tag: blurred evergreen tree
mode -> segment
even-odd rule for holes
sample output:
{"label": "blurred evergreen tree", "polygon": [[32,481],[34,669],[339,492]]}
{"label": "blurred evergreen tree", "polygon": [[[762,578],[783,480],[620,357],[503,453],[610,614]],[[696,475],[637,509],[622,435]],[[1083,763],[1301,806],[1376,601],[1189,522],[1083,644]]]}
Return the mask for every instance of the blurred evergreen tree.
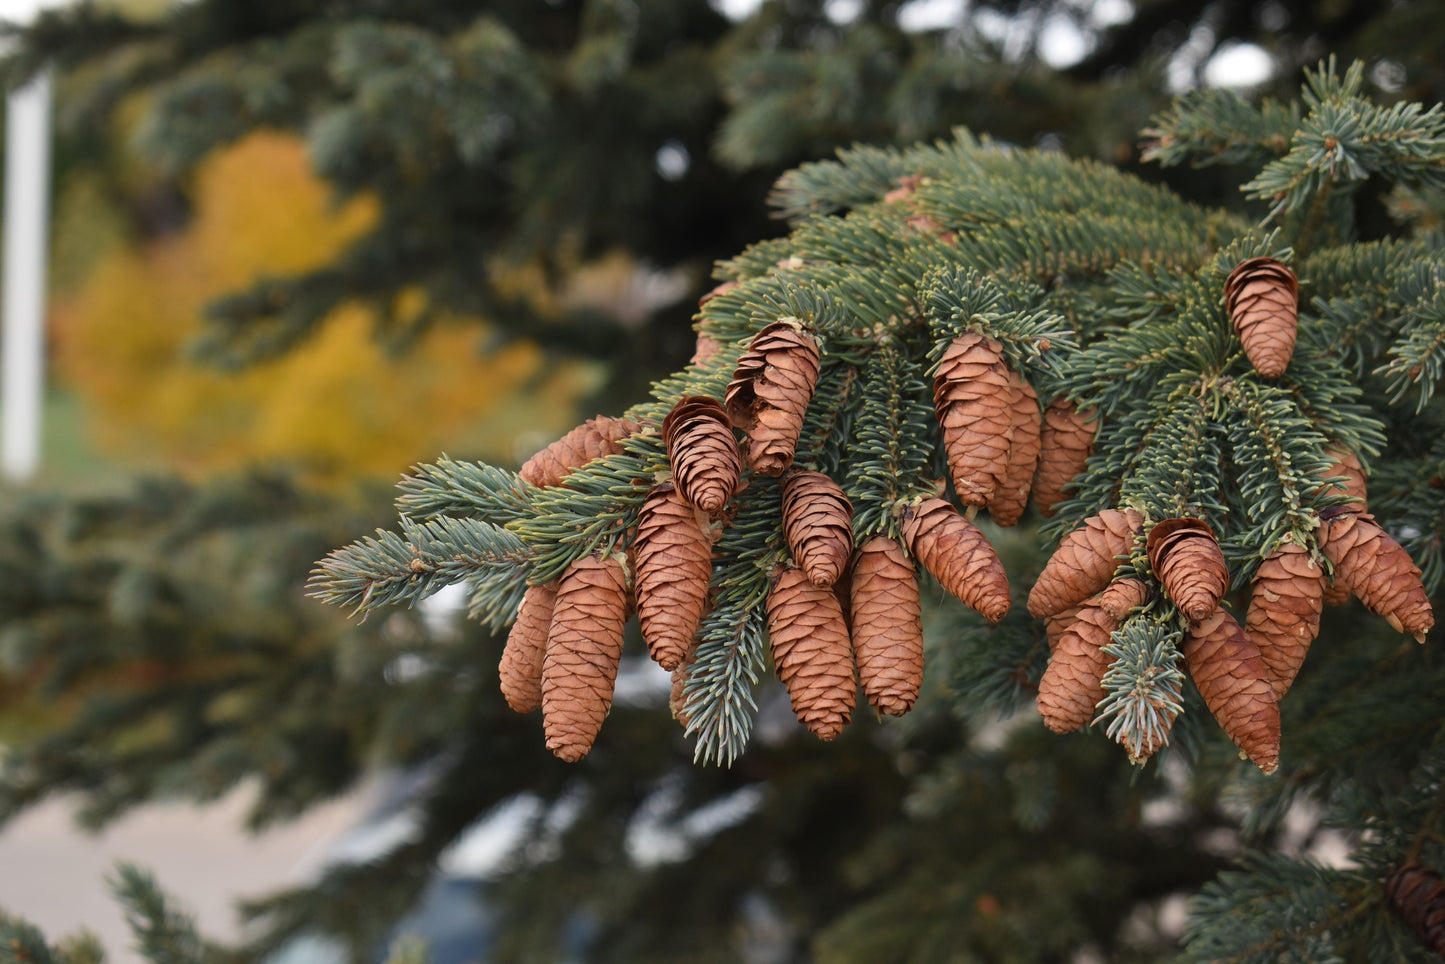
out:
{"label": "blurred evergreen tree", "polygon": [[[413,836],[375,861],[335,866],[316,884],[251,904],[258,935],[236,953],[255,958],[303,935],[330,935],[356,960],[377,959],[462,832],[518,798],[536,802],[507,863],[477,890],[499,910],[492,959],[737,960],[1156,960],[1171,954],[1179,933],[1171,912],[1241,852],[1241,798],[1251,847],[1300,846],[1283,819],[1295,799],[1327,802],[1349,832],[1383,814],[1390,828],[1430,826],[1440,719],[1426,700],[1438,658],[1402,650],[1357,610],[1334,616],[1285,712],[1290,753],[1283,778],[1245,776],[1223,741],[1181,731],[1195,758],[1135,772],[1103,739],[1049,736],[1029,720],[993,716],[1041,666],[1041,635],[1020,618],[993,635],[948,606],[930,613],[928,689],[909,718],[883,725],[861,720],[826,748],[801,736],[778,689],[765,687],[753,745],[728,768],[692,767],[687,741],[663,716],[666,693],[648,689],[613,708],[604,742],[576,767],[558,763],[543,748],[538,720],[513,716],[496,691],[498,639],[474,626],[453,637],[403,610],[354,626],[299,596],[310,561],[357,533],[377,510],[322,502],[276,477],[253,477],[198,486],[149,482],[126,496],[31,495],[7,513],[3,687],[14,717],[30,720],[0,770],[0,820],[52,792],[81,791],[95,823],[151,798],[212,798],[250,777],[263,785],[251,822],[261,827],[347,788],[368,765],[422,767]],[[956,30],[904,31],[908,4],[771,3],[735,24],[701,1],[455,4],[438,2],[244,3],[198,0],[153,23],[132,23],[90,6],[42,16],[10,63],[13,78],[51,57],[63,65],[62,157],[71,166],[108,154],[120,116],[140,114],[138,147],[169,173],[138,198],[116,179],[139,233],[164,233],[184,224],[189,177],[204,156],[261,126],[295,129],[341,199],[368,192],[382,207],[374,227],[319,269],[267,280],[215,303],[200,354],[229,367],[292,351],[341,300],[367,302],[387,343],[401,348],[443,313],[476,316],[550,351],[608,359],[615,377],[598,406],[618,409],[692,351],[691,303],[663,304],[635,327],[600,309],[545,308],[504,281],[518,265],[542,265],[542,285],[557,289],[576,260],[620,249],[655,267],[688,271],[699,289],[709,263],[780,231],[762,199],[783,169],[857,139],[890,144],[943,136],[954,126],[1135,167],[1135,133],[1165,106],[1170,65],[1196,79],[1211,54],[1235,42],[1261,43],[1275,58],[1274,86],[1288,97],[1303,66],[1328,49],[1366,57],[1376,96],[1441,99],[1440,21],[1429,4],[1142,2],[1111,27],[1071,2],[979,2]],[[1192,925],[1201,960],[1240,954],[1235,918],[1270,923],[1291,895],[1309,897],[1303,935],[1347,894],[1375,930],[1353,946],[1422,954],[1386,916],[1373,878],[1274,857],[1210,885]],[[1416,483],[1433,477],[1432,407],[1419,417],[1383,410],[1388,426],[1416,425],[1375,467],[1383,517],[1416,524],[1413,549],[1439,585],[1438,500]],[[1219,170],[1158,172],[1200,200],[1245,208],[1235,187],[1273,155],[1259,142],[1231,155],[1205,139],[1196,146]],[[126,902],[185,935],[182,961],[208,953],[143,878],[121,874]],[[1064,71],[1042,61],[1044,28],[1058,17],[1078,24],[1089,50]],[[1033,527],[997,538],[1011,572],[1036,570],[1041,543]],[[0,958],[44,960],[49,950],[24,925],[1,922]],[[1388,208],[1428,232],[1436,195],[1401,188]],[[1348,192],[1365,238],[1395,231],[1368,191]],[[733,265],[738,276],[756,275],[789,252],[764,244]],[[819,211],[873,199],[838,195],[848,180],[812,186]],[[398,293],[421,286],[429,311],[397,313]],[[1383,867],[1411,848],[1390,837],[1368,858]],[[54,959],[92,959],[81,944]]]}

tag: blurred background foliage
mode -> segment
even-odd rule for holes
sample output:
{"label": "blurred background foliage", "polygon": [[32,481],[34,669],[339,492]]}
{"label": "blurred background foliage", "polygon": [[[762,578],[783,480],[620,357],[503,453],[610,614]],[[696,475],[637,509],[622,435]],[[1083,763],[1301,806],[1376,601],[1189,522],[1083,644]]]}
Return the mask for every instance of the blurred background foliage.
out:
{"label": "blurred background foliage", "polygon": [[[240,785],[260,787],[249,823],[260,828],[352,788],[365,773],[392,768],[404,842],[330,869],[318,882],[249,904],[245,958],[292,949],[309,936],[341,959],[376,960],[399,931],[426,929],[438,960],[1132,961],[1171,955],[1184,900],[1242,847],[1234,754],[1206,744],[1187,780],[1182,764],[1134,774],[1101,738],[1047,736],[1028,711],[1002,723],[952,699],[948,651],[977,629],[945,606],[930,623],[929,694],[906,720],[858,723],[835,745],[817,746],[795,726],[780,690],[768,689],[755,746],[731,769],[694,768],[659,686],[636,666],[596,750],[577,768],[556,763],[543,748],[538,720],[511,715],[495,690],[499,642],[474,624],[407,611],[355,625],[301,596],[313,560],[391,517],[389,484],[412,463],[443,453],[512,465],[593,411],[617,412],[692,353],[691,317],[714,261],[783,229],[766,216],[766,192],[783,169],[852,142],[905,143],[965,125],[1003,141],[1101,158],[1210,202],[1241,208],[1239,169],[1140,169],[1136,133],[1175,91],[1213,81],[1231,56],[1264,64],[1256,92],[1293,97],[1301,68],[1329,52],[1365,59],[1376,98],[1445,99],[1445,20],[1429,0],[1131,0],[913,0],[771,0],[748,10],[696,0],[198,0],[133,2],[54,10],[23,30],[5,68],[13,84],[47,61],[59,68],[52,334],[55,386],[47,413],[47,467],[39,484],[0,493],[0,822],[57,793],[78,793],[89,826],[156,798],[211,800]],[[513,831],[506,858],[462,881],[464,940],[422,925],[454,879],[436,869],[467,835],[502,814]],[[1251,844],[1308,849],[1327,834],[1311,819],[1251,827]],[[1367,235],[1393,230],[1366,194],[1358,221]],[[1324,655],[1302,677],[1297,708],[1332,667]],[[1038,540],[1002,539],[1024,570]]]}

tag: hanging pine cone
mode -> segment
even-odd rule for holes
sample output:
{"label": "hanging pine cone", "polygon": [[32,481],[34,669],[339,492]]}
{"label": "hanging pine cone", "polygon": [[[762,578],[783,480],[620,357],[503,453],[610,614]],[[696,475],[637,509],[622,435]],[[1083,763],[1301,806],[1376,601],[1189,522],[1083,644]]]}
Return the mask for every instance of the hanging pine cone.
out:
{"label": "hanging pine cone", "polygon": [[846,569],[852,551],[851,504],[840,486],[826,474],[810,471],[799,471],[789,475],[783,485],[781,509],[784,534],[793,556],[815,586],[822,587],[832,586]]}
{"label": "hanging pine cone", "polygon": [[1013,420],[1008,370],[1002,360],[1000,343],[978,333],[968,332],[956,338],[944,353],[934,385],[934,400],[951,474],[959,499],[966,505],[983,506],[993,499],[1007,467]]}
{"label": "hanging pine cone", "polygon": [[1341,477],[1345,479],[1343,494],[1359,499],[1361,501],[1348,505],[1351,511],[1364,512],[1368,511],[1368,498],[1365,472],[1359,458],[1351,451],[1341,446],[1333,446],[1325,449],[1324,454],[1333,460],[1333,466],[1321,474],[1326,477]]}
{"label": "hanging pine cone", "polygon": [[859,678],[870,705],[882,715],[901,716],[910,710],[921,689],[924,657],[920,597],[914,570],[900,544],[884,536],[873,536],[860,549],[851,573],[852,638]]}
{"label": "hanging pine cone", "polygon": [[687,396],[678,401],[663,422],[662,435],[678,491],[687,502],[709,513],[721,511],[738,487],[741,474],[741,461],[736,441],[722,406],[713,399],[705,396]]}
{"label": "hanging pine cone", "polygon": [[1050,403],[1042,418],[1039,459],[1032,486],[1034,502],[1040,513],[1047,517],[1054,516],[1056,505],[1066,497],[1065,487],[1085,469],[1087,458],[1092,454],[1097,427],[1093,408],[1081,413],[1072,402],[1058,399]]}
{"label": "hanging pine cone", "polygon": [[1083,525],[1064,537],[1044,568],[1029,595],[1028,611],[1038,619],[1061,611],[1104,589],[1112,579],[1122,557],[1129,556],[1143,518],[1136,510],[1127,509],[1108,509],[1085,520]]}
{"label": "hanging pine cone", "polygon": [[700,511],[684,501],[670,482],[653,486],[640,510],[635,539],[632,546],[638,614],[641,632],[653,659],[666,670],[674,670],[691,647],[707,602],[711,565],[711,541],[706,517],[700,517]]}
{"label": "hanging pine cone", "polygon": [[518,474],[524,480],[536,486],[559,486],[568,473],[594,459],[624,451],[620,442],[641,430],[640,424],[632,419],[598,416],[585,422],[535,454],[522,465]]}
{"label": "hanging pine cone", "polygon": [[1104,612],[1097,594],[1079,608],[1076,616],[1059,638],[1039,685],[1037,703],[1039,711],[1049,729],[1061,734],[1075,731],[1088,724],[1104,694],[1102,680],[1114,658],[1102,650],[1111,642],[1111,634],[1119,627],[1119,621]]}
{"label": "hanging pine cone", "polygon": [[1067,631],[1082,606],[1076,605],[1054,614],[1044,617],[1045,630],[1047,643],[1051,654],[1056,650],[1060,639],[1065,631]]}
{"label": "hanging pine cone", "polygon": [[838,599],[831,589],[815,587],[800,569],[787,569],[778,576],[767,598],[768,624],[775,670],[788,692],[795,715],[819,739],[832,742],[850,720],[856,696],[852,649]]}
{"label": "hanging pine cone", "polygon": [[1100,606],[1110,616],[1121,623],[1132,610],[1145,604],[1148,600],[1151,594],[1148,584],[1138,578],[1127,577],[1115,580],[1101,593]]}
{"label": "hanging pine cone", "polygon": [[1252,593],[1245,624],[1246,632],[1259,648],[1270,673],[1270,681],[1278,699],[1282,698],[1291,686],[1319,629],[1325,578],[1324,569],[1313,562],[1308,549],[1287,541],[1262,561],[1252,582]]}
{"label": "hanging pine cone", "polygon": [[1317,536],[1321,550],[1334,567],[1336,583],[1344,586],[1372,612],[1383,617],[1398,631],[1413,635],[1420,643],[1433,625],[1433,612],[1417,568],[1405,550],[1377,524],[1370,514],[1326,509],[1321,515],[1321,527]]}
{"label": "hanging pine cone", "polygon": [[515,621],[509,633],[499,665],[500,689],[509,706],[518,713],[529,713],[540,708],[542,700],[542,678],[545,654],[558,584],[556,580],[546,584],[529,587],[523,595]]}
{"label": "hanging pine cone", "polygon": [[1190,675],[1216,720],[1235,744],[1266,774],[1277,769],[1280,743],[1280,721],[1277,698],[1268,678],[1270,671],[1257,647],[1233,618],[1222,608],[1190,627],[1185,637],[1183,653]]}
{"label": "hanging pine cone", "polygon": [[602,558],[586,556],[572,563],[561,578],[556,597],[543,671],[542,688],[543,725],[547,748],[565,762],[577,762],[589,752],[610,708],[623,642],[623,632],[629,608],[625,569],[617,556]]}
{"label": "hanging pine cone", "polygon": [[1296,342],[1298,305],[1298,283],[1295,273],[1286,265],[1272,258],[1258,257],[1241,262],[1229,276],[1224,285],[1226,308],[1247,355],[1257,371],[1268,380],[1280,377],[1288,366]]}
{"label": "hanging pine cone", "polygon": [[905,511],[902,522],[902,534],[912,553],[946,590],[992,622],[998,622],[1006,613],[1011,603],[1006,573],[996,553],[984,535],[943,499],[927,499]]}
{"label": "hanging pine cone", "polygon": [[1009,379],[1012,390],[1011,407],[1012,440],[1010,446],[1005,471],[1000,480],[993,499],[988,505],[990,516],[998,526],[1015,526],[1026,508],[1031,485],[1040,456],[1041,420],[1037,396],[1027,382],[1016,372],[1009,370]]}
{"label": "hanging pine cone", "polygon": [[785,318],[765,326],[753,339],[742,357],[724,396],[727,413],[733,425],[748,434],[747,457],[750,466],[760,474],[778,476],[791,465],[806,411],[814,393],[819,372],[820,352],[816,339],[797,319]]}
{"label": "hanging pine cone", "polygon": [[1151,566],[1165,592],[1187,619],[1197,622],[1214,612],[1228,587],[1229,579],[1224,557],[1211,528],[1201,520],[1193,518],[1165,519],[1153,526],[1146,540],[1146,549]]}
{"label": "hanging pine cone", "polygon": [[689,724],[692,716],[687,712],[687,703],[686,684],[695,656],[695,648],[684,659],[671,673],[671,685],[669,693],[669,708],[672,716],[685,730]]}
{"label": "hanging pine cone", "polygon": [[1438,872],[1411,861],[1395,870],[1385,880],[1385,893],[1391,909],[1414,933],[1424,947],[1439,956],[1445,957],[1445,881]]}

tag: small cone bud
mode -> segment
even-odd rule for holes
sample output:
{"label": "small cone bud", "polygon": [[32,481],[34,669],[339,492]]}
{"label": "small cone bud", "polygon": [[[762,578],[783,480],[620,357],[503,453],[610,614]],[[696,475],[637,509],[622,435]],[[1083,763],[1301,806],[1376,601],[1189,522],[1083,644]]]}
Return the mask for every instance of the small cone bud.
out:
{"label": "small cone bud", "polygon": [[1076,616],[1060,636],[1039,686],[1037,702],[1039,711],[1049,729],[1059,733],[1073,732],[1088,724],[1104,695],[1103,678],[1114,658],[1102,650],[1110,641],[1120,622],[1103,611],[1097,596],[1079,608]]}
{"label": "small cone bud", "polygon": [[960,500],[966,505],[985,506],[993,499],[1007,468],[1013,423],[1009,372],[1003,362],[999,342],[971,331],[956,338],[944,353],[934,385],[934,402],[954,485]]}
{"label": "small cone bud", "polygon": [[640,424],[630,419],[599,416],[585,422],[534,455],[523,464],[518,473],[522,479],[534,485],[543,487],[560,485],[568,473],[594,459],[624,451],[620,442],[641,430]]}
{"label": "small cone bud", "polygon": [[542,701],[542,677],[546,647],[558,583],[553,582],[528,588],[522,598],[515,621],[509,633],[499,665],[500,689],[509,706],[518,713],[529,713],[540,708]]}
{"label": "small cone bud", "polygon": [[1005,472],[988,507],[991,518],[999,526],[1012,526],[1017,524],[1027,505],[1031,485],[1040,456],[1041,432],[1041,418],[1037,396],[1022,376],[1010,369],[1008,377],[1013,390],[1010,408],[1012,435]]}
{"label": "small cone bud", "polygon": [[739,362],[734,377],[725,392],[725,406],[732,424],[748,434],[747,456],[750,466],[760,474],[778,476],[791,465],[808,405],[814,393],[819,372],[820,352],[816,339],[795,319],[782,319],[765,327],[755,336]]}
{"label": "small cone bud", "polygon": [[1134,609],[1144,605],[1148,600],[1151,594],[1148,584],[1138,578],[1128,577],[1114,580],[1101,594],[1100,605],[1103,610],[1117,621],[1121,622]]}
{"label": "small cone bud", "polygon": [[1411,862],[1396,869],[1385,879],[1385,892],[1390,908],[1413,932],[1424,947],[1438,956],[1445,957],[1445,880],[1433,869]]}
{"label": "small cone bud", "polygon": [[996,553],[983,534],[944,500],[933,498],[910,508],[904,514],[902,532],[911,552],[946,590],[992,622],[997,622],[1006,614],[1011,602],[1006,574]]}
{"label": "small cone bud", "polygon": [[1284,543],[1261,563],[1252,583],[1252,593],[1245,624],[1246,632],[1259,648],[1270,673],[1270,681],[1278,699],[1282,698],[1291,686],[1319,629],[1325,578],[1323,568],[1314,563],[1308,550],[1293,543]]}
{"label": "small cone bud", "polygon": [[1269,669],[1257,647],[1233,618],[1222,608],[1190,627],[1185,638],[1183,652],[1190,675],[1216,720],[1235,744],[1266,774],[1277,769],[1280,743],[1280,721],[1277,699],[1268,679]]}
{"label": "small cone bud", "polygon": [[1046,637],[1051,656],[1057,648],[1060,639],[1065,631],[1069,628],[1081,607],[1076,605],[1068,608],[1058,613],[1044,617]]}
{"label": "small cone bud", "polygon": [[1046,518],[1054,515],[1056,506],[1066,498],[1065,487],[1085,469],[1087,458],[1092,454],[1097,427],[1093,408],[1081,413],[1070,401],[1054,400],[1044,413],[1041,428],[1040,455],[1033,483],[1033,496],[1036,507]]}
{"label": "small cone bud", "polygon": [[1320,549],[1334,566],[1336,584],[1342,584],[1372,612],[1383,617],[1398,631],[1412,635],[1422,642],[1434,623],[1431,604],[1420,578],[1420,572],[1404,549],[1367,514],[1344,511],[1322,519],[1319,540]]}
{"label": "small cone bud", "polygon": [[636,598],[641,632],[652,658],[668,671],[677,667],[691,647],[707,602],[711,565],[711,543],[705,518],[699,518],[699,511],[682,499],[668,482],[653,487],[640,510],[633,550]]}
{"label": "small cone bud", "polygon": [[624,568],[616,555],[601,559],[589,556],[575,561],[561,578],[556,597],[543,671],[542,690],[543,725],[547,748],[565,762],[577,762],[589,752],[610,708],[623,642],[623,632],[628,612],[628,593]]}
{"label": "small cone bud", "polygon": [[680,399],[663,422],[662,435],[673,470],[677,490],[688,503],[710,513],[721,511],[738,487],[741,474],[741,461],[736,441],[722,406],[713,399],[703,396],[690,396]]}
{"label": "small cone bud", "polygon": [[795,559],[816,587],[833,586],[845,570],[852,550],[851,505],[839,484],[823,473],[804,471],[791,474],[783,485],[781,510],[784,534]]}
{"label": "small cone bud", "polygon": [[768,625],[775,671],[789,693],[792,707],[799,721],[821,740],[830,741],[836,738],[851,718],[856,696],[852,650],[839,601],[830,588],[815,587],[800,569],[787,569],[779,575],[767,598]]}
{"label": "small cone bud", "polygon": [[1151,566],[1165,593],[1180,611],[1193,623],[1214,613],[1228,587],[1229,579],[1224,557],[1211,528],[1202,520],[1190,518],[1165,519],[1153,526],[1146,541],[1146,548]]}
{"label": "small cone bud", "polygon": [[1043,618],[1077,604],[1105,588],[1112,579],[1122,557],[1129,555],[1143,517],[1133,509],[1109,509],[1087,519],[1083,525],[1064,537],[1044,568],[1029,595],[1028,611],[1037,618]]}
{"label": "small cone bud", "polygon": [[852,637],[860,681],[870,705],[882,715],[901,716],[910,710],[921,690],[924,656],[920,597],[914,570],[900,544],[884,536],[874,536],[862,545],[852,570],[851,587]]}
{"label": "small cone bud", "polygon": [[1264,378],[1273,379],[1280,377],[1288,367],[1297,337],[1298,283],[1295,274],[1287,265],[1267,256],[1247,260],[1238,265],[1224,283],[1226,308],[1247,355],[1255,368]]}

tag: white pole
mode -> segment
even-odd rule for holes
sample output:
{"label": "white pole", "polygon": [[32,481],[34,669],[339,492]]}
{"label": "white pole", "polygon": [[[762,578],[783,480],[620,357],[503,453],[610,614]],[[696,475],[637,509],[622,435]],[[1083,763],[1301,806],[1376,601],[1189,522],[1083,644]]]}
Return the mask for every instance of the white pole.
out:
{"label": "white pole", "polygon": [[47,260],[50,163],[50,120],[52,108],[52,75],[47,67],[24,86],[8,94],[6,115],[3,295],[3,337],[0,341],[0,473],[6,481],[17,483],[30,479],[39,465],[44,374],[44,316]]}

